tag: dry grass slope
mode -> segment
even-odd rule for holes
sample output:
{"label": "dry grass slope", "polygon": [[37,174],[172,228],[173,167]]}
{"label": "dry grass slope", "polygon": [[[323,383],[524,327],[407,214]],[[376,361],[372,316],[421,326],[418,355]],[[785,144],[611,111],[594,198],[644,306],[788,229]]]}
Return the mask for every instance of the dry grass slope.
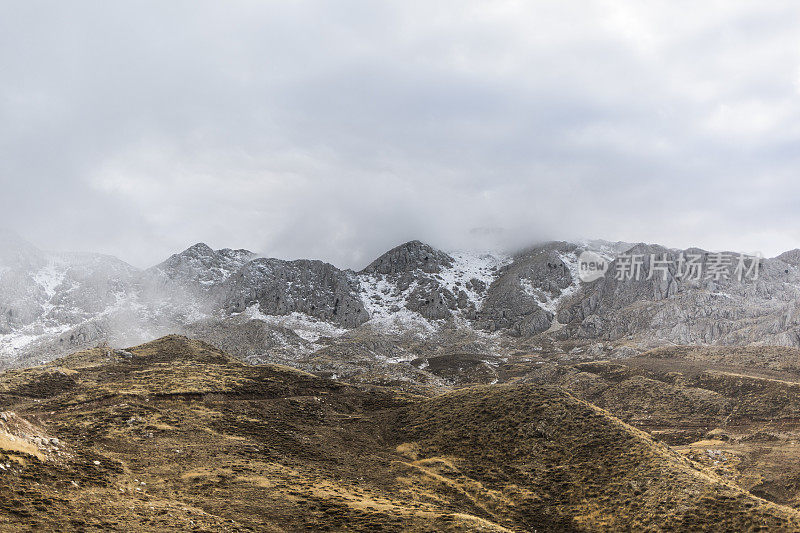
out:
{"label": "dry grass slope", "polygon": [[0,445],[0,530],[119,531],[478,531],[757,530],[799,530],[797,511],[756,498],[731,482],[599,409],[555,387],[532,385],[481,386],[426,399],[391,387],[355,387],[279,366],[248,366],[203,343],[174,335],[124,351],[99,348],[73,354],[45,366],[0,374],[0,407],[6,418]]}

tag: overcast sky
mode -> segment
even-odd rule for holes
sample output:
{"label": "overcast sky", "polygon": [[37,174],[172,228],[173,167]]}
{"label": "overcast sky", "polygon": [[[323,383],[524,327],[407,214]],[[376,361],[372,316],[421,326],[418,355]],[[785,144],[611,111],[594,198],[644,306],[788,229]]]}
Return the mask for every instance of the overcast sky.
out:
{"label": "overcast sky", "polygon": [[800,4],[796,2],[690,2],[384,1],[51,2],[0,0],[0,223],[43,248],[111,252],[136,266],[147,266],[200,240],[217,247],[245,247],[273,257],[318,257],[343,267],[360,267],[399,242],[416,238],[450,249],[582,236],[774,254],[800,245]]}

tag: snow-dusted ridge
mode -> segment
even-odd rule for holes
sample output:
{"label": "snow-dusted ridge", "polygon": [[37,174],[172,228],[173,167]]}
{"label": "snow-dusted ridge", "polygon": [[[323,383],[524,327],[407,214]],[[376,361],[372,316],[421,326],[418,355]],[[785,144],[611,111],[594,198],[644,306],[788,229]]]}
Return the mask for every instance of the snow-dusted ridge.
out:
{"label": "snow-dusted ridge", "polygon": [[[142,271],[110,256],[86,253],[52,253],[39,250],[23,241],[6,239],[0,254],[0,332],[0,358],[8,359],[47,344],[63,351],[108,339],[118,342],[132,341],[173,331],[181,325],[206,320],[220,320],[231,314],[238,314],[292,331],[311,344],[324,337],[339,337],[348,330],[332,322],[295,311],[281,314],[266,313],[257,305],[250,305],[233,312],[220,307],[219,298],[225,298],[228,281],[258,256],[246,250],[214,249],[199,243],[153,267]],[[440,291],[465,300],[473,311],[482,309],[488,288],[504,265],[511,262],[510,256],[500,254],[459,251],[446,254],[427,248],[442,264],[436,272],[410,271],[411,282],[399,283],[397,276],[374,273],[348,273],[369,318],[363,326],[384,333],[428,336],[437,332],[447,321],[442,318],[427,318],[409,303],[417,289]],[[312,278],[277,280],[296,296],[298,289],[316,291],[324,280]],[[470,327],[463,307],[453,308],[449,299],[453,318],[462,327]]]}
{"label": "snow-dusted ridge", "polygon": [[[113,257],[96,254],[47,253],[28,245],[0,254],[0,316],[5,316],[5,322],[0,321],[0,358],[12,358],[27,350],[39,349],[43,342],[64,350],[106,340],[117,342],[138,341],[149,336],[167,333],[196,322],[220,320],[237,314],[291,331],[306,341],[314,344],[322,338],[339,337],[357,325],[381,333],[430,337],[446,326],[474,330],[476,315],[482,311],[490,286],[513,260],[513,256],[490,252],[456,251],[446,254],[414,240],[397,248],[410,250],[410,256],[391,259],[400,263],[384,264],[382,271],[340,271],[331,265],[322,273],[304,270],[319,262],[268,261],[246,250],[213,249],[201,242],[153,267],[141,271]],[[314,305],[297,305],[298,299],[326,294],[330,277],[340,275],[351,283],[352,297],[363,305],[365,318],[353,326],[336,323],[329,314],[313,317]],[[267,261],[263,275],[241,278],[254,260]],[[272,308],[251,298],[285,298],[289,307]],[[571,287],[561,294],[541,301],[544,308],[552,309],[575,288]],[[245,298],[237,310],[230,298]],[[4,288],[9,292],[3,308]],[[490,334],[477,329],[481,336]]]}
{"label": "snow-dusted ridge", "polygon": [[[446,253],[414,240],[388,251],[359,273],[318,261],[266,259],[246,250],[214,249],[200,242],[148,269],[140,270],[108,255],[50,253],[7,239],[6,249],[0,249],[0,358],[11,358],[32,350],[47,349],[61,353],[106,341],[121,344],[146,340],[152,336],[176,332],[200,322],[214,323],[238,315],[292,332],[311,345],[358,328],[387,334],[429,337],[446,329],[469,330],[482,337],[515,327],[523,315],[508,313],[517,323],[506,321],[505,310],[519,294],[519,288],[508,292],[508,282],[516,283],[512,264],[525,258],[492,252],[458,251]],[[579,290],[576,245],[554,243],[543,245],[551,256],[555,250],[571,274],[572,283],[565,287],[563,266],[558,283],[548,284],[548,271],[537,270],[540,280],[533,284],[521,277],[522,289],[532,295],[540,308],[555,314],[561,304]],[[522,310],[531,314],[529,299]],[[485,309],[491,295],[491,308]]]}

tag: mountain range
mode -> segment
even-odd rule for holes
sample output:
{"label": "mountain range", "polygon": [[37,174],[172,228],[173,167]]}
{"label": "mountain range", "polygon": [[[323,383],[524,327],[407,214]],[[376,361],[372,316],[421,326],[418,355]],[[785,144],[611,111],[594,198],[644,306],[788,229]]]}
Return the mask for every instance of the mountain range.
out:
{"label": "mountain range", "polygon": [[[800,346],[800,319],[796,307],[800,296],[800,250],[761,260],[757,279],[685,279],[678,270],[678,255],[693,254],[706,266],[714,255],[700,249],[676,250],[654,245],[602,241],[541,243],[512,253],[443,252],[417,240],[393,248],[358,271],[343,269],[322,261],[265,258],[247,250],[213,249],[200,242],[148,269],[138,269],[116,258],[99,254],[46,252],[9,233],[0,234],[0,357],[4,367],[27,366],[99,344],[130,345],[175,332],[208,341],[249,362],[279,362],[326,375],[371,381],[399,379],[421,386],[436,386],[481,374],[480,382],[500,380],[499,365],[520,354],[577,359],[626,356],[656,347],[678,344]],[[593,251],[610,262],[608,274],[588,283],[580,280],[578,259],[585,250]],[[614,272],[625,253],[645,257],[640,279],[619,280]],[[650,256],[670,259],[670,268],[651,277]]]}

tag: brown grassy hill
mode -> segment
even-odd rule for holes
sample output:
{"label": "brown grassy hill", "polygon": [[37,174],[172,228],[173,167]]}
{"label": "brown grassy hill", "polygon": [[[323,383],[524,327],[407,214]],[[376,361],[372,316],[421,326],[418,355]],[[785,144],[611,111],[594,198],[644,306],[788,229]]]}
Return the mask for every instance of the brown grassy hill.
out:
{"label": "brown grassy hill", "polygon": [[531,385],[483,386],[425,399],[389,388],[358,388],[279,366],[248,366],[201,342],[173,336],[123,351],[100,348],[74,354],[42,367],[5,372],[0,379],[0,530],[153,531],[475,531],[758,530],[800,530],[797,511],[759,499],[605,412],[554,387]]}
{"label": "brown grassy hill", "polygon": [[558,365],[545,365],[528,375],[523,381],[557,384],[583,399],[610,411],[623,420],[671,444],[680,446],[678,450],[706,464],[753,493],[778,503],[800,506],[800,380],[792,371],[800,359],[800,350],[775,347],[672,347],[658,349],[630,359]]}
{"label": "brown grassy hill", "polygon": [[709,530],[741,531],[758,526],[774,528],[798,527],[796,512],[754,498],[641,432],[623,423],[603,410],[579,400],[554,387],[503,385],[462,390],[444,395],[403,410],[399,423],[405,438],[412,442],[418,459],[434,462],[440,457],[460,467],[460,475],[480,481],[486,491],[498,491],[512,504],[498,509],[495,515],[509,517],[525,530],[548,529],[557,523],[569,529],[613,531],[675,529],[688,531]]}

